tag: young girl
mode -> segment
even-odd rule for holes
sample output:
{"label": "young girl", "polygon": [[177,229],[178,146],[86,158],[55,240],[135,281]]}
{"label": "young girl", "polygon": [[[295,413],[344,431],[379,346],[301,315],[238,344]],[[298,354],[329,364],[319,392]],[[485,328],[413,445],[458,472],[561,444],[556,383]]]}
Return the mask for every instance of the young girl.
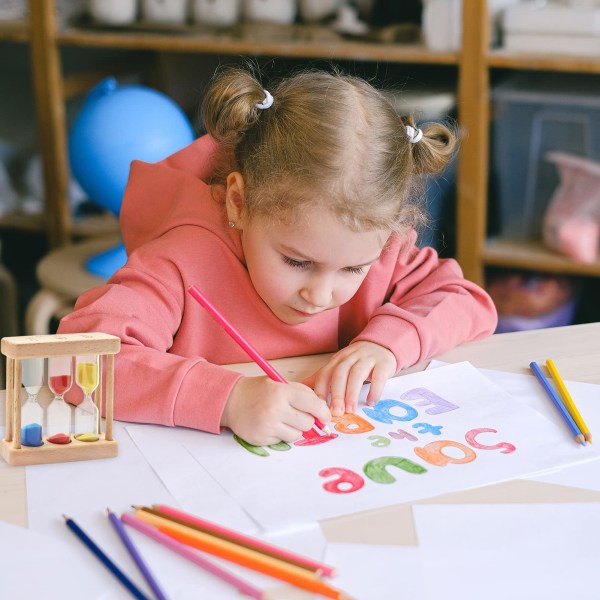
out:
{"label": "young girl", "polygon": [[[451,157],[456,139],[445,125],[431,124],[419,130],[411,119],[399,117],[383,95],[363,80],[338,74],[308,72],[292,76],[267,92],[251,73],[234,69],[218,73],[204,98],[203,117],[208,134],[157,165],[134,161],[122,205],[121,226],[129,260],[108,282],[81,295],[72,314],[60,323],[59,332],[103,331],[121,337],[122,349],[116,360],[116,419],[183,426],[218,433],[226,426],[253,445],[296,440],[318,420],[326,424],[333,416],[356,410],[358,393],[366,379],[371,382],[367,403],[376,404],[386,380],[405,367],[461,344],[493,333],[497,315],[488,294],[464,278],[455,260],[440,260],[433,249],[415,247],[418,210],[407,201],[419,176],[439,172]],[[331,359],[304,383],[276,383],[267,377],[246,377],[219,365],[248,361],[247,355],[186,291],[195,284],[267,359],[333,352]]]}

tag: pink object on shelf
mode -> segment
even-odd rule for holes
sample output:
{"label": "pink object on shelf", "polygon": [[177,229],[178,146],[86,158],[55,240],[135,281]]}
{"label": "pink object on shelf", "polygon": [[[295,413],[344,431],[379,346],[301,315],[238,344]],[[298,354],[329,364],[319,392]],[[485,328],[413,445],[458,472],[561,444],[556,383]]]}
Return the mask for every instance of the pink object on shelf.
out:
{"label": "pink object on shelf", "polygon": [[578,156],[557,152],[547,153],[546,158],[556,164],[560,177],[560,182],[551,200],[545,215],[543,225],[543,239],[547,246],[580,262],[591,263],[596,260],[600,244],[600,163]]}

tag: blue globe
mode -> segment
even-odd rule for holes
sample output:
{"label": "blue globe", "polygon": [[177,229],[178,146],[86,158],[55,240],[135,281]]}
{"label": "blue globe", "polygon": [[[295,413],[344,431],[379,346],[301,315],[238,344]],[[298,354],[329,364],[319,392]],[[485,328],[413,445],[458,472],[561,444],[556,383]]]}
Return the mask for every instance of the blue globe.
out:
{"label": "blue globe", "polygon": [[[183,148],[194,140],[194,130],[183,110],[170,98],[157,90],[139,85],[119,85],[115,78],[109,77],[97,84],[89,93],[70,129],[68,142],[70,167],[74,177],[92,201],[107,210],[118,216],[132,161],[137,159],[149,162],[156,162]],[[125,248],[109,251],[109,258],[93,257],[87,264],[88,270],[104,278],[110,277],[126,260]]]}

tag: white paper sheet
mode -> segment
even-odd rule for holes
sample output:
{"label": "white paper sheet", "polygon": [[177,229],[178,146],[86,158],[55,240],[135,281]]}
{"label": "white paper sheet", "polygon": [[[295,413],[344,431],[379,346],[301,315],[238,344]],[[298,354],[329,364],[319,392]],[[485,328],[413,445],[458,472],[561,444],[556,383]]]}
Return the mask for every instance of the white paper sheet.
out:
{"label": "white paper sheet", "polygon": [[597,542],[600,531],[600,504],[576,504],[460,505],[414,505],[413,510],[422,560],[426,568],[423,583],[431,598],[459,598],[463,600],[540,600],[595,597],[600,587],[600,549]]}
{"label": "white paper sheet", "polygon": [[132,504],[175,503],[174,499],[154,473],[125,430],[125,423],[114,422],[114,436],[119,445],[119,455],[113,458],[86,461],[26,466],[27,499],[30,529],[61,539],[72,535],[65,526],[61,515],[65,514],[73,518],[99,543],[112,541],[112,531],[106,527],[106,508],[118,513],[129,511]]}
{"label": "white paper sheet", "polygon": [[[87,599],[117,600],[131,597],[121,585],[79,541],[72,534],[72,539],[59,540],[36,532],[0,521],[0,568],[1,582],[0,595],[4,598],[25,599],[43,597],[49,600],[61,600],[80,597],[84,588]],[[145,591],[143,583],[136,580],[135,584]]]}
{"label": "white paper sheet", "polygon": [[[429,596],[424,594],[423,576],[424,571],[421,565],[419,549],[415,547],[404,547],[388,545],[331,543],[327,546],[326,561],[337,566],[339,572],[334,584],[356,600],[384,600],[401,599],[430,600]],[[452,596],[442,596],[448,598]]]}
{"label": "white paper sheet", "polygon": [[[514,399],[489,381],[470,364],[461,363],[389,380],[376,412],[361,405],[358,412],[371,431],[347,430],[336,438],[321,444],[280,451],[267,448],[263,457],[242,448],[228,433],[220,436],[199,435],[185,442],[186,447],[217,481],[266,529],[275,529],[489,484],[526,475],[554,467],[598,458],[598,451],[592,447],[582,447],[574,443],[565,430]],[[465,463],[438,466],[423,458],[424,449],[435,454],[435,445],[450,443],[442,452],[451,463],[455,460]],[[340,477],[353,480],[352,487],[336,485]],[[389,484],[379,480],[386,476],[390,478]],[[378,422],[386,417],[390,423]]]}
{"label": "white paper sheet", "polygon": [[[480,369],[481,373],[485,375],[491,382],[500,387],[517,399],[546,417],[560,427],[566,428],[556,409],[543,391],[533,375],[518,374],[487,369]],[[600,491],[600,461],[592,461],[563,468],[555,469],[550,472],[532,476],[527,478],[543,482]],[[566,380],[565,384],[592,434],[597,431],[599,440],[596,444],[600,443],[600,385]],[[436,368],[447,364],[440,361],[432,361],[431,368]]]}
{"label": "white paper sheet", "polygon": [[259,531],[258,526],[243,509],[207,472],[190,454],[183,443],[187,440],[192,440],[199,435],[206,435],[194,430],[147,425],[127,425],[127,431],[154,471],[175,499],[182,510],[193,514],[200,515],[205,519],[248,534],[253,534]]}

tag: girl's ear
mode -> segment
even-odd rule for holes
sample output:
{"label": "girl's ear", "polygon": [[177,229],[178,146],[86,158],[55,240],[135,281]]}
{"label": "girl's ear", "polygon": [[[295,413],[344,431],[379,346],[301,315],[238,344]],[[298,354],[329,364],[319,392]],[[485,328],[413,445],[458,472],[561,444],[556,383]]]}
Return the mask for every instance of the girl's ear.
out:
{"label": "girl's ear", "polygon": [[245,205],[245,186],[243,176],[238,172],[232,172],[227,177],[226,196],[225,201],[228,220],[232,226],[242,230],[242,224]]}

